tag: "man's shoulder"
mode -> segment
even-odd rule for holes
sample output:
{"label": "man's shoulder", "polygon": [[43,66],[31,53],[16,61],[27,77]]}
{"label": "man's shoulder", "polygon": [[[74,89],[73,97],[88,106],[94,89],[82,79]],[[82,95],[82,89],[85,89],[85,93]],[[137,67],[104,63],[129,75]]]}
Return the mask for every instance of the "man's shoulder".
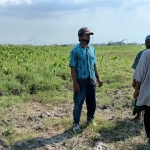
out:
{"label": "man's shoulder", "polygon": [[96,49],[92,46],[90,45],[87,47],[91,50],[95,50]]}
{"label": "man's shoulder", "polygon": [[146,49],[144,52],[145,55],[150,55],[150,49]]}
{"label": "man's shoulder", "polygon": [[146,49],[143,50],[137,53],[139,54],[136,55],[141,55]]}
{"label": "man's shoulder", "polygon": [[141,56],[146,49],[142,50],[141,51],[137,53],[136,58],[136,59],[140,59]]}
{"label": "man's shoulder", "polygon": [[76,51],[80,49],[81,47],[79,44],[77,45],[73,48],[72,49],[71,51]]}

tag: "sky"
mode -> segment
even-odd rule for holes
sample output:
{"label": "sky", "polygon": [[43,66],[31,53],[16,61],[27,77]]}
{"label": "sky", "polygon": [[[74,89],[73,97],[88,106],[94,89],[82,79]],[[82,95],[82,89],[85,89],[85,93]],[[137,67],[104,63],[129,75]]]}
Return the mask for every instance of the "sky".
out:
{"label": "sky", "polygon": [[82,27],[88,27],[91,32],[95,32],[91,39],[90,43],[94,44],[121,41],[125,38],[124,43],[130,43],[134,42],[139,43],[144,43],[146,37],[150,32],[150,16],[149,18],[150,10],[150,4],[149,0],[0,0],[0,44],[31,44],[36,45],[69,44],[78,44],[78,30]]}

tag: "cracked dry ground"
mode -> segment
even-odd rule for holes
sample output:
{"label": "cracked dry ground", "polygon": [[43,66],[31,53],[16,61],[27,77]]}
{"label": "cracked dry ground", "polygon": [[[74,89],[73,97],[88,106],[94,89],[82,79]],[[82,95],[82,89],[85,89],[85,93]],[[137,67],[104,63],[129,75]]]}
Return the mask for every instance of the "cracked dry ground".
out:
{"label": "cracked dry ground", "polygon": [[[116,89],[115,91],[106,91],[105,95],[111,95],[111,100],[109,104],[101,106],[100,104],[97,104],[96,112],[95,117],[95,124],[87,126],[85,122],[86,120],[85,113],[86,115],[86,107],[84,103],[82,112],[81,123],[83,132],[79,134],[74,134],[71,129],[72,119],[73,102],[65,101],[61,101],[61,103],[54,107],[50,104],[44,104],[37,102],[31,102],[23,103],[22,105],[8,106],[9,115],[5,115],[5,118],[0,122],[0,126],[4,125],[11,126],[11,125],[15,126],[17,134],[23,136],[23,134],[28,135],[28,140],[20,141],[16,142],[14,145],[10,146],[5,141],[5,137],[13,133],[6,131],[8,132],[3,132],[0,138],[0,149],[19,150],[82,150],[97,150],[101,149],[103,150],[107,149],[114,150],[125,150],[124,146],[127,145],[129,146],[136,143],[145,144],[141,137],[141,131],[144,134],[142,123],[140,121],[139,123],[131,121],[132,115],[132,88],[127,86],[120,89]],[[114,125],[111,129],[107,129],[108,127],[103,126],[103,130],[98,130],[98,127],[102,124],[101,122],[115,122],[115,127]],[[102,142],[108,147],[101,147],[97,145]],[[102,95],[101,97],[97,97],[97,99],[103,99]],[[131,136],[132,140],[130,141]],[[97,130],[94,129],[97,128]]]}

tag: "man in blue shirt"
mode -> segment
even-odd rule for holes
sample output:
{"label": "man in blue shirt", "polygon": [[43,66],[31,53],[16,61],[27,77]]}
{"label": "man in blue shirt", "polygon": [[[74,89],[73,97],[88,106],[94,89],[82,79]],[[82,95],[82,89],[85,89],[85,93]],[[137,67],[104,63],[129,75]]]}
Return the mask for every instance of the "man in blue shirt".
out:
{"label": "man in blue shirt", "polygon": [[93,118],[94,120],[94,115],[96,108],[96,94],[95,96],[96,90],[96,79],[97,79],[99,86],[100,87],[101,87],[103,82],[102,81],[99,76],[98,73],[96,66],[96,62],[95,49],[92,47],[87,45],[90,41],[90,35],[94,35],[92,31],[91,33],[87,27],[82,27],[78,32],[79,43],[76,47],[71,50],[70,55],[70,62],[69,66],[71,67],[71,74],[73,82],[74,97],[73,95],[74,103],[73,116],[74,124],[73,131],[78,132],[80,132],[81,131],[79,123],[83,104],[85,99],[86,99],[87,113],[87,123],[92,122]]}

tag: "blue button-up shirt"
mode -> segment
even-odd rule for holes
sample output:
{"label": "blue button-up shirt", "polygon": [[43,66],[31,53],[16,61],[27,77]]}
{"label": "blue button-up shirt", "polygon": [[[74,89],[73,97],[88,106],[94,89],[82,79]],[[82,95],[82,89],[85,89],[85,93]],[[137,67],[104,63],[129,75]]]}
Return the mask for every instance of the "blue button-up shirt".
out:
{"label": "blue button-up shirt", "polygon": [[95,51],[94,47],[89,46],[86,48],[82,47],[79,43],[76,47],[71,50],[70,55],[70,62],[69,66],[71,67],[75,67],[76,71],[76,79],[84,79],[89,77],[91,78],[95,78],[95,75],[94,64],[96,64],[96,60]]}

